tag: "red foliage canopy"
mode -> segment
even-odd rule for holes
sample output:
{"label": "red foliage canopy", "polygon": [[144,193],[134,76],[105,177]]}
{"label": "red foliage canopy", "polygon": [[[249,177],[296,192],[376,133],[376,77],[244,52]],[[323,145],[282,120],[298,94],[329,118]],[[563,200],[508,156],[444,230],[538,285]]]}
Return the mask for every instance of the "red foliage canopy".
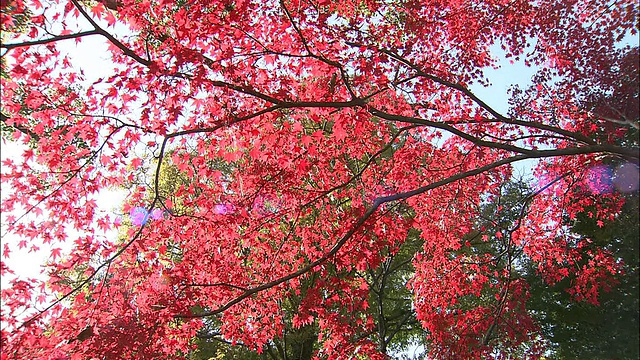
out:
{"label": "red foliage canopy", "polygon": [[[53,252],[46,281],[21,279],[2,291],[2,356],[8,358],[166,358],[190,352],[193,338],[207,319],[218,318],[224,338],[260,348],[283,331],[282,299],[299,290],[312,273],[320,280],[307,292],[293,326],[316,320],[321,330],[319,357],[351,359],[354,354],[380,356],[371,340],[355,335],[371,329],[365,283],[355,273],[379,265],[383,254],[395,252],[412,230],[424,240],[423,249],[414,257],[415,275],[410,282],[417,316],[429,334],[434,357],[479,357],[491,353],[497,342],[513,346],[537,339],[536,326],[525,309],[527,284],[491,269],[489,254],[451,255],[466,245],[464,235],[472,232],[480,204],[496,196],[512,175],[512,163],[539,158],[534,188],[515,227],[489,236],[507,240],[509,257],[519,250],[538,263],[541,276],[551,283],[575,275],[575,297],[596,302],[599,285],[618,269],[606,251],[591,252],[587,267],[574,266],[585,254],[564,224],[588,206],[598,220],[613,218],[621,204],[614,192],[593,191],[607,186],[591,170],[609,160],[638,163],[638,149],[621,140],[637,124],[625,107],[621,77],[637,72],[637,51],[615,46],[627,34],[637,32],[637,1],[537,1],[515,0],[458,1],[370,0],[356,2],[326,0],[156,1],[13,1],[2,4],[2,125],[26,147],[21,157],[4,160],[2,210],[7,216],[5,238],[19,238],[19,245],[5,240],[5,257],[13,247],[70,242],[70,256]],[[489,83],[482,70],[498,64],[491,50],[501,45],[507,56],[540,68],[534,87],[514,93],[510,114],[501,114],[469,90],[469,85]],[[68,42],[99,36],[109,45],[100,56],[112,63],[105,77],[88,84],[76,56],[67,56]],[[130,189],[124,210],[133,222],[122,229],[120,239],[101,236],[119,222],[97,210],[96,193],[116,187]],[[477,296],[485,288],[495,289],[496,299],[459,311],[450,311],[461,297]],[[161,185],[162,174],[170,168],[186,180],[173,188]],[[587,106],[595,92],[609,95],[605,105]],[[74,271],[81,281],[68,281]],[[11,272],[3,260],[1,273]]]}

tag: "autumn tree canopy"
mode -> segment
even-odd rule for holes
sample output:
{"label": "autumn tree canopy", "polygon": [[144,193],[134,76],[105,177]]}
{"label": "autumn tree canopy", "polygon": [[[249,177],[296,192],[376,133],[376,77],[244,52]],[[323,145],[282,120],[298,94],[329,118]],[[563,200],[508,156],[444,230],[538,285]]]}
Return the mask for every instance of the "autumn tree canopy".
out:
{"label": "autumn tree canopy", "polygon": [[[0,272],[11,277],[11,251],[51,244],[53,249],[42,279],[15,278],[2,292],[2,359],[189,358],[201,343],[195,339],[211,337],[261,353],[269,350],[291,329],[313,328],[315,340],[311,357],[381,359],[386,357],[380,323],[386,321],[370,309],[381,284],[372,280],[399,253],[411,263],[411,276],[401,284],[412,292],[410,309],[423,329],[432,358],[501,358],[513,352],[535,357],[544,353],[547,341],[527,306],[531,278],[511,276],[527,263],[541,282],[550,286],[563,282],[572,301],[595,304],[623,269],[623,262],[608,247],[572,232],[570,224],[587,217],[600,227],[616,219],[627,195],[638,189],[638,47],[624,41],[638,32],[638,1],[457,1],[369,0],[357,2],[325,0],[158,1],[154,0],[56,1],[22,0],[2,3],[2,138],[21,145],[19,153],[2,161],[3,257]],[[531,87],[513,89],[504,114],[469,89],[492,83],[484,71],[499,65],[498,48],[507,59],[538,69]],[[97,80],[72,47],[97,38],[104,44],[93,54],[109,63]],[[535,164],[527,192],[514,203],[507,192],[517,164]],[[122,219],[102,210],[97,195],[116,188],[127,193]],[[404,243],[420,244],[407,255]]]}

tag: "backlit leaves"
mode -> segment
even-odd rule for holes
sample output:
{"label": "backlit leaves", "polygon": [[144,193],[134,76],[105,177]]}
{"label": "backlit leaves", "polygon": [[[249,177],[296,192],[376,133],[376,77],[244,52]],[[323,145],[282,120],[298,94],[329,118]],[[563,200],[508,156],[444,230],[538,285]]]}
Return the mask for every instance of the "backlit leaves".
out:
{"label": "backlit leaves", "polygon": [[[543,354],[539,332],[526,307],[528,284],[515,270],[524,257],[532,262],[543,281],[552,285],[570,278],[573,298],[596,303],[601,287],[620,267],[607,249],[592,248],[566,226],[586,210],[595,221],[614,221],[622,205],[617,168],[637,169],[638,151],[633,112],[634,51],[616,49],[617,37],[636,30],[637,4],[630,1],[613,8],[594,2],[457,2],[367,1],[363,2],[237,1],[232,3],[148,1],[15,3],[3,7],[2,135],[27,146],[3,164],[3,211],[9,214],[6,232],[19,240],[4,243],[3,257],[11,257],[14,249],[53,243],[48,280],[18,280],[3,294],[3,354],[15,358],[63,357],[150,358],[188,357],[194,350],[194,338],[202,334],[259,352],[274,351],[275,342],[293,329],[317,332],[315,343],[300,333],[300,344],[310,343],[317,358],[381,358],[387,350],[375,333],[387,319],[374,313],[372,291],[386,292],[375,279],[400,251],[407,279],[413,298],[413,306],[432,356],[443,358],[482,358],[518,347],[532,356]],[[532,87],[514,91],[509,116],[499,113],[467,86],[485,82],[483,68],[498,65],[490,49],[495,45],[541,69]],[[506,201],[515,162],[539,158],[528,195],[485,212],[486,204]],[[65,44],[70,40],[84,42],[88,36],[100,37],[107,45],[94,51],[109,62],[104,74],[93,74]],[[117,187],[127,194],[118,222],[95,201],[96,195]],[[52,296],[52,304],[42,310],[42,293]],[[94,335],[69,343],[88,327]],[[389,291],[409,301],[406,288]],[[620,84],[610,81],[611,74],[626,76]],[[64,282],[75,269],[82,276]],[[620,105],[611,93],[624,92]]]}

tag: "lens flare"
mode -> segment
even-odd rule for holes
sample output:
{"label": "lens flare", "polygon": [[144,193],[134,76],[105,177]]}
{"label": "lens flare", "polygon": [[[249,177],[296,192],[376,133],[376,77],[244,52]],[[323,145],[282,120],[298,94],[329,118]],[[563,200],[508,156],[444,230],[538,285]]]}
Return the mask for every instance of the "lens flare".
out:
{"label": "lens flare", "polygon": [[150,213],[151,217],[153,220],[157,220],[161,219],[163,215],[163,211],[159,209],[155,209]]}
{"label": "lens flare", "polygon": [[149,212],[143,207],[133,207],[129,213],[132,224],[137,226],[141,226],[147,223],[148,219],[157,220],[161,219],[164,213],[161,209],[155,209]]}
{"label": "lens flare", "polygon": [[235,208],[232,204],[217,204],[213,207],[212,211],[214,214],[221,215],[226,215],[234,212]]}
{"label": "lens flare", "polygon": [[630,163],[625,163],[619,166],[618,166],[614,173],[613,184],[619,192],[633,192],[639,190],[640,173],[637,165]]}
{"label": "lens flare", "polygon": [[601,165],[590,168],[588,171],[586,183],[592,193],[599,194],[611,193],[613,187],[612,180],[612,172],[610,168],[604,165]]}
{"label": "lens flare", "polygon": [[135,207],[131,209],[130,213],[130,217],[133,225],[140,226],[144,225],[147,222],[149,215],[145,208],[141,207]]}

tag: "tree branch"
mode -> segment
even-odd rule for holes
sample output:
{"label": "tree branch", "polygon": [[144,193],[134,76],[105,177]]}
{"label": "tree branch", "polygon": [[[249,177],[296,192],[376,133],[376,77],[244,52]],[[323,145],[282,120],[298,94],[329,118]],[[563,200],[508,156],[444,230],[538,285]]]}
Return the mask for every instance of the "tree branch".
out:
{"label": "tree branch", "polygon": [[90,24],[94,27],[94,31],[99,34],[105,37],[113,44],[117,47],[126,55],[130,57],[136,61],[146,66],[152,65],[151,64],[150,60],[144,59],[138,55],[132,50],[119,41],[115,37],[105,30],[101,28],[76,0],[70,0],[78,10]]}
{"label": "tree branch", "polygon": [[59,41],[78,38],[86,36],[95,35],[99,35],[101,34],[98,30],[94,30],[86,31],[78,33],[73,34],[61,35],[57,35],[51,38],[44,39],[31,41],[27,41],[18,43],[12,43],[6,44],[4,43],[0,44],[0,47],[10,50],[16,48],[33,46],[34,45],[40,45]]}
{"label": "tree branch", "polygon": [[530,158],[537,158],[594,153],[611,153],[637,160],[640,159],[640,148],[634,147],[630,148],[607,144],[591,144],[585,146],[546,150],[535,150],[527,149],[508,144],[486,141],[465,133],[458,129],[450,125],[440,122],[431,121],[424,119],[393,114],[386,113],[369,106],[369,112],[373,115],[388,120],[424,125],[444,130],[471,142],[479,146],[493,148],[501,149],[526,155]]}

